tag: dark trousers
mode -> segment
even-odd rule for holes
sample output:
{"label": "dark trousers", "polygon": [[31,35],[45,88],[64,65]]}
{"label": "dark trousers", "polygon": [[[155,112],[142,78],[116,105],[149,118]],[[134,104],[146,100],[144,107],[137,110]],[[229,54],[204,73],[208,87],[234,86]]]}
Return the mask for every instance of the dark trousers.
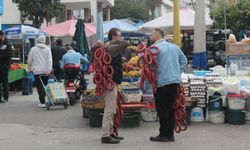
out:
{"label": "dark trousers", "polygon": [[58,81],[60,81],[63,77],[63,72],[60,67],[61,66],[53,66],[54,70],[54,74]]}
{"label": "dark trousers", "polygon": [[41,76],[41,78],[45,86],[46,86],[48,81],[48,77],[44,77],[46,76],[42,75],[43,76],[39,75],[35,75],[36,85],[37,90],[39,95],[39,99],[41,104],[45,104],[46,95],[45,90],[43,86],[39,77],[40,76]]}
{"label": "dark trousers", "polygon": [[166,85],[162,87],[157,88],[157,92],[154,94],[157,112],[160,122],[160,127],[159,132],[160,130],[160,136],[162,136],[169,137],[174,136],[174,114],[173,105],[177,94],[177,90],[178,84],[169,84],[171,85]]}
{"label": "dark trousers", "polygon": [[0,68],[0,101],[2,98],[2,91],[3,93],[4,100],[8,100],[9,96],[8,89],[9,91],[8,80],[8,69],[2,68]]}

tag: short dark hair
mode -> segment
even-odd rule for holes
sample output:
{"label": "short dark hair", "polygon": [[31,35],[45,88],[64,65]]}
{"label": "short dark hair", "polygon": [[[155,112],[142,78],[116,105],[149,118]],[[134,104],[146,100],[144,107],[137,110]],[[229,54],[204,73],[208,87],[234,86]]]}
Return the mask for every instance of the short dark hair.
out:
{"label": "short dark hair", "polygon": [[163,31],[164,30],[159,29],[155,29],[153,30],[161,35],[161,37],[165,37],[165,35]]}
{"label": "short dark hair", "polygon": [[63,42],[62,39],[58,39],[57,41],[56,39],[56,45],[59,46],[63,46]]}
{"label": "short dark hair", "polygon": [[3,31],[1,29],[0,31],[0,36],[1,36],[5,35]]}
{"label": "short dark hair", "polygon": [[117,35],[118,34],[116,33],[121,31],[117,28],[114,28],[110,29],[110,30],[108,34],[108,40],[112,40],[112,37]]}

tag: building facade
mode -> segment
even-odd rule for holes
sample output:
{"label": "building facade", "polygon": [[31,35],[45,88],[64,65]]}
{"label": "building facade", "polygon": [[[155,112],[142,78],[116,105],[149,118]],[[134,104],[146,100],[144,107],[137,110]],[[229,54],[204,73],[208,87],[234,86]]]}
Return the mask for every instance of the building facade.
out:
{"label": "building facade", "polygon": [[[104,20],[109,20],[110,16],[110,7],[114,6],[114,0],[61,0],[61,3],[65,6],[65,10],[63,11],[62,15],[52,20],[50,24],[58,23],[61,22],[65,21],[74,17],[80,17],[84,18],[87,22],[94,22],[96,21],[97,3],[98,2],[102,2],[103,4]],[[4,6],[5,12],[2,17],[2,28],[3,30],[10,27],[21,24],[31,24],[31,22],[27,20],[28,19],[22,17],[21,13],[18,9],[17,5],[10,0],[5,0],[4,2]],[[45,24],[41,25],[45,27]]]}

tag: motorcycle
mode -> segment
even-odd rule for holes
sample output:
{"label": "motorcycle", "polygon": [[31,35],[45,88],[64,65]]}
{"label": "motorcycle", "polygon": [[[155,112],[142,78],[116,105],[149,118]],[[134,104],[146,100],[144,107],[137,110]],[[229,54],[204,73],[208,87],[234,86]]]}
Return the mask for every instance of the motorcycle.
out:
{"label": "motorcycle", "polygon": [[64,66],[65,78],[64,84],[65,86],[66,92],[68,95],[70,105],[73,105],[79,101],[83,95],[83,88],[81,86],[81,81],[80,74],[81,76],[80,67],[79,65],[72,64],[68,64]]}

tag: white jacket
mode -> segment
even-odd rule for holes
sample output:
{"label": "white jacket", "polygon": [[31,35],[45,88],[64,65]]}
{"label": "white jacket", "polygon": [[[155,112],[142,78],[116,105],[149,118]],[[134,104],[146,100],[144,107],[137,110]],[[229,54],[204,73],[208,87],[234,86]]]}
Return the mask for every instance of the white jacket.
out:
{"label": "white jacket", "polygon": [[31,69],[35,75],[46,74],[51,72],[52,70],[52,58],[51,49],[44,44],[38,43],[37,45],[32,48],[31,49],[29,53],[28,60],[29,69]]}

